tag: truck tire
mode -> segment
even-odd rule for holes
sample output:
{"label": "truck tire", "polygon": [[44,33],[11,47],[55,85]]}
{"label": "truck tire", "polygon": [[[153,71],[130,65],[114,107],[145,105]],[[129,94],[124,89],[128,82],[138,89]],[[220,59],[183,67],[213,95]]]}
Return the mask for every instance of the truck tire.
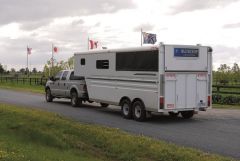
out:
{"label": "truck tire", "polygon": [[133,105],[133,114],[134,120],[139,121],[141,122],[146,120],[146,112],[144,104],[142,103],[143,102],[138,100],[134,102]]}
{"label": "truck tire", "polygon": [[194,111],[182,111],[181,114],[184,119],[189,119],[193,117],[194,113]]}
{"label": "truck tire", "polygon": [[78,95],[76,91],[73,91],[71,94],[71,104],[73,107],[77,107],[81,105],[82,103],[82,99],[81,101],[78,97]]}
{"label": "truck tire", "polygon": [[121,112],[123,117],[127,119],[131,119],[132,117],[132,112],[131,101],[128,99],[123,99],[120,104],[121,104]]}
{"label": "truck tire", "polygon": [[100,103],[101,107],[104,107],[105,108],[109,106],[109,104],[104,103]]}
{"label": "truck tire", "polygon": [[179,113],[169,112],[169,116],[174,118],[178,117]]}
{"label": "truck tire", "polygon": [[51,90],[48,88],[47,87],[45,94],[46,103],[47,102],[52,102],[53,101],[53,97],[51,93]]}

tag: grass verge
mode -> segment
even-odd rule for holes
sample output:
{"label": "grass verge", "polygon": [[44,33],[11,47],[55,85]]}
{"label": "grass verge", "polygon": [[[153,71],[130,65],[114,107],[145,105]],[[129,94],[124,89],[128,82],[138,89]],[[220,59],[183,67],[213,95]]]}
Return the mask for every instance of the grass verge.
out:
{"label": "grass verge", "polygon": [[228,105],[218,104],[214,104],[212,105],[214,109],[236,109],[240,110],[240,105]]}
{"label": "grass verge", "polygon": [[21,108],[15,106],[3,104],[0,103],[0,156],[0,160],[9,161],[24,161],[28,160],[41,161],[47,160],[56,161],[82,161],[99,161],[103,160],[124,161],[203,161],[227,161],[232,159],[220,156],[202,152],[198,150],[178,146],[161,141],[155,140],[147,137],[131,135],[118,129],[103,127],[95,125],[82,124],[68,119],[56,114],[29,109]]}
{"label": "grass verge", "polygon": [[40,86],[34,85],[23,84],[19,83],[20,84],[8,82],[1,82],[0,84],[0,88],[5,89],[17,90],[18,91],[31,92],[43,94],[45,92],[44,90],[44,86]]}

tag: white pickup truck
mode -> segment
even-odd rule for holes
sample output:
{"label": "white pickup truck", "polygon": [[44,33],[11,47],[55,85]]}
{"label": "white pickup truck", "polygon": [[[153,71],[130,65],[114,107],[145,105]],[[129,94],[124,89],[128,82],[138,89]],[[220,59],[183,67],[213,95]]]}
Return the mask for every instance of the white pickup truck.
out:
{"label": "white pickup truck", "polygon": [[71,100],[71,105],[74,107],[79,106],[81,105],[83,101],[89,101],[88,98],[87,90],[85,81],[84,77],[78,77],[74,75],[74,71],[72,70],[63,70],[58,73],[57,73],[55,77],[51,77],[47,82],[45,88],[46,97],[45,97],[47,102],[52,102],[54,98],[70,98]]}

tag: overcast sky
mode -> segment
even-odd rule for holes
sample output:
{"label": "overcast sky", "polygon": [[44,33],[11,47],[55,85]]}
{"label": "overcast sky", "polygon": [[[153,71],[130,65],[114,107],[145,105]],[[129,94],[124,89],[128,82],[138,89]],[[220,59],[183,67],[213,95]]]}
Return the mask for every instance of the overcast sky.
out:
{"label": "overcast sky", "polygon": [[30,0],[0,0],[0,63],[6,66],[9,71],[13,67],[17,69],[26,68],[26,47],[27,45],[33,49],[29,59],[31,68],[35,67],[39,70],[42,70],[43,66],[51,56],[51,47],[52,43],[59,47],[59,53],[54,55],[57,61],[64,60],[72,56],[74,52],[87,50],[87,38],[99,41],[101,46],[105,46],[109,48],[116,48],[140,46],[140,28],[147,32],[156,33],[158,41],[167,44],[199,44],[212,46],[214,50],[214,67],[217,68],[221,64],[225,63],[231,65],[235,62],[240,63],[240,0],[146,0],[91,0]]}

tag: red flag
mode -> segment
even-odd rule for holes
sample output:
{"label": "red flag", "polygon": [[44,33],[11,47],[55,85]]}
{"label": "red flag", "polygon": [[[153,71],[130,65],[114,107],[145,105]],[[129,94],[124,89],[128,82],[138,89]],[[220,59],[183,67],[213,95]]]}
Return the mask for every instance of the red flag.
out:
{"label": "red flag", "polygon": [[27,54],[30,55],[31,53],[32,48],[27,47]]}
{"label": "red flag", "polygon": [[97,48],[98,44],[98,41],[89,40],[90,44],[90,49],[94,49]]}
{"label": "red flag", "polygon": [[57,53],[58,52],[58,48],[56,46],[54,47],[53,48],[54,53]]}

